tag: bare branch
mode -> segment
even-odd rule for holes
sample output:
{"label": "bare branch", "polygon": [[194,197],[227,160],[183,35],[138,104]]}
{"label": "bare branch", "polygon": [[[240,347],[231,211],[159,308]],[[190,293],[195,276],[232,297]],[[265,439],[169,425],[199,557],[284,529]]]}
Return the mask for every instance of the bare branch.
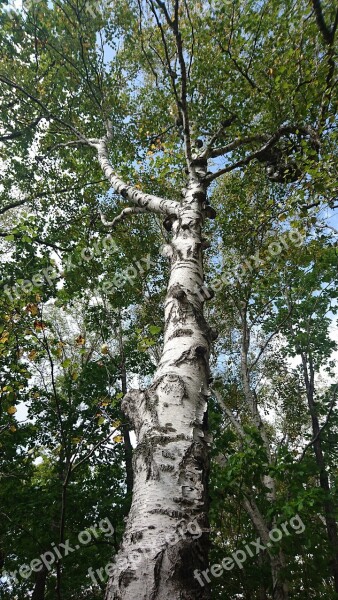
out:
{"label": "bare branch", "polygon": [[120,222],[126,219],[129,215],[136,214],[143,214],[147,212],[146,210],[140,207],[134,206],[136,207],[128,207],[123,209],[119,215],[115,217],[112,221],[107,221],[103,213],[100,210],[100,215],[103,225],[110,228],[114,228],[115,225]]}
{"label": "bare branch", "polygon": [[334,232],[334,233],[338,235],[338,230],[332,226],[331,226],[327,224],[316,224],[316,228],[321,229],[329,229]]}
{"label": "bare branch", "polygon": [[262,135],[256,134],[258,135],[246,136],[248,137],[239,138],[226,145],[219,148],[211,149],[208,154],[208,157],[215,158],[226,154],[242,146],[255,142],[267,142],[269,138],[267,135]]}

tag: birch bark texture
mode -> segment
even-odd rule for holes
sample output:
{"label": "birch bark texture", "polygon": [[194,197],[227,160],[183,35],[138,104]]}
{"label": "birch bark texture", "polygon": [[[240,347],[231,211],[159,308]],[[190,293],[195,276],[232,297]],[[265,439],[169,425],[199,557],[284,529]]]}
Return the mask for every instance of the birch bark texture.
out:
{"label": "birch bark texture", "polygon": [[206,600],[210,597],[208,587],[200,585],[194,577],[194,569],[205,569],[208,558],[208,455],[207,410],[210,342],[214,335],[203,317],[204,289],[202,227],[204,215],[206,192],[203,182],[206,171],[206,160],[195,163],[194,175],[190,176],[183,200],[172,223],[172,240],[162,250],[171,262],[170,274],[165,303],[165,329],[162,355],[151,386],[143,390],[132,390],[125,396],[122,407],[134,427],[137,443],[133,458],[134,476],[133,499],[121,548],[116,558],[105,596],[105,600]]}

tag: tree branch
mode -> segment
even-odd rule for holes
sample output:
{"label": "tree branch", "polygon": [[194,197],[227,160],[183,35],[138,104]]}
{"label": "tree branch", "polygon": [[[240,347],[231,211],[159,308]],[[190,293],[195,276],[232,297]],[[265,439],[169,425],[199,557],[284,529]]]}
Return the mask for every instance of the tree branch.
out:
{"label": "tree branch", "polygon": [[267,347],[275,336],[279,333],[281,328],[288,320],[291,315],[293,309],[292,305],[288,310],[288,312],[286,316],[281,322],[276,330],[269,335],[265,342],[261,347],[261,348],[256,357],[253,361],[248,368],[249,371],[253,371],[252,370],[258,362],[265,351]]}
{"label": "tree branch", "polygon": [[300,463],[303,460],[305,455],[307,451],[320,437],[323,431],[327,426],[329,422],[329,420],[333,411],[334,405],[335,405],[336,397],[337,385],[336,388],[334,392],[334,395],[330,404],[329,411],[327,415],[326,419],[324,423],[320,429],[317,434],[305,447],[299,460]]}
{"label": "tree branch", "polygon": [[104,214],[100,211],[100,215],[102,223],[107,227],[113,228],[115,225],[121,221],[125,220],[129,215],[136,214],[144,213],[143,214],[147,212],[146,210],[140,207],[134,206],[136,207],[127,207],[123,209],[119,215],[115,217],[112,221],[107,221],[105,218]]}
{"label": "tree branch", "polygon": [[206,177],[206,183],[209,184],[214,180],[224,174],[232,171],[239,167],[244,166],[257,159],[268,150],[272,148],[282,137],[284,135],[299,133],[310,136],[318,146],[319,142],[318,137],[312,129],[306,126],[294,126],[286,125],[281,127],[267,140],[265,144],[244,158],[216,172],[211,174]]}
{"label": "tree branch", "polygon": [[40,116],[39,116],[24,127],[23,129],[14,131],[13,132],[9,134],[5,134],[0,136],[0,142],[3,142],[18,138],[23,136],[25,132],[37,126],[42,119],[44,117]]}
{"label": "tree branch", "polygon": [[337,18],[338,12],[337,10],[335,22],[332,29],[326,24],[322,9],[321,2],[320,0],[312,0],[313,7],[315,12],[317,24],[319,29],[322,34],[325,41],[328,45],[332,45],[334,40],[335,33],[337,26]]}
{"label": "tree branch", "polygon": [[95,144],[90,140],[89,140],[80,132],[73,126],[66,122],[61,119],[51,112],[46,105],[20,85],[15,82],[11,80],[6,76],[0,74],[0,80],[8,86],[17,90],[23,94],[27,98],[40,107],[48,118],[53,120],[64,126],[67,129],[72,131],[76,136],[80,140],[87,143],[88,145],[92,146]]}
{"label": "tree branch", "polygon": [[219,393],[214,389],[211,388],[210,390],[215,397],[220,407],[229,419],[231,423],[241,439],[245,439],[246,436],[244,430],[243,430],[241,425],[235,418],[232,413],[227,407],[223,399]]}
{"label": "tree branch", "polygon": [[213,158],[219,157],[226,154],[231,151],[236,149],[244,145],[249,144],[255,142],[267,142],[270,138],[266,135],[262,135],[256,134],[258,135],[246,136],[248,137],[239,138],[228,144],[219,148],[210,149],[209,154],[208,152],[208,157]]}
{"label": "tree branch", "polygon": [[11,203],[1,208],[0,209],[0,215],[1,215],[12,209],[22,205],[28,202],[28,199],[23,199],[25,200],[19,200]]}
{"label": "tree branch", "polygon": [[110,130],[106,138],[103,138],[99,143],[95,145],[98,155],[98,160],[104,174],[110,183],[114,190],[124,198],[130,201],[135,205],[149,212],[158,213],[168,215],[178,215],[179,206],[178,202],[169,200],[153,195],[144,193],[133,186],[126,184],[120,177],[116,175],[109,161],[109,156],[107,142],[113,138]]}
{"label": "tree branch", "polygon": [[194,175],[194,170],[192,164],[191,133],[190,128],[188,107],[187,98],[187,83],[188,79],[186,66],[184,56],[184,52],[181,33],[178,26],[179,4],[179,0],[175,0],[175,13],[174,20],[172,20],[167,10],[165,3],[161,0],[155,0],[156,4],[163,12],[167,23],[173,32],[176,45],[181,74],[181,91],[180,98],[178,102],[178,107],[183,123],[183,133],[185,154],[189,171]]}

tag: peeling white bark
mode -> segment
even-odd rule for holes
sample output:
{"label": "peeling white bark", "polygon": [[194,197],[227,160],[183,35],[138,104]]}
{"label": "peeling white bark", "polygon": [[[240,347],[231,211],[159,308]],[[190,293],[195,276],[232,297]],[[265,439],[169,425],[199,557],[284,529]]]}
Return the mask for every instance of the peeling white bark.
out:
{"label": "peeling white bark", "polygon": [[152,385],[144,391],[133,390],[124,399],[123,408],[133,424],[137,439],[137,447],[134,453],[134,487],[133,500],[121,549],[116,559],[112,576],[107,589],[106,600],[206,600],[210,597],[207,587],[201,587],[193,575],[195,569],[204,569],[207,563],[208,539],[207,493],[208,451],[209,443],[206,424],[209,370],[208,362],[211,334],[203,316],[203,297],[197,293],[203,282],[203,269],[201,231],[205,193],[202,184],[197,180],[189,182],[183,204],[173,225],[172,245],[166,248],[166,254],[172,262],[165,306],[165,329],[163,353]]}
{"label": "peeling white bark", "polygon": [[167,200],[160,197],[145,193],[133,186],[126,184],[120,177],[116,175],[110,163],[108,149],[106,140],[102,139],[94,146],[97,148],[98,160],[103,172],[115,191],[135,205],[149,212],[153,212],[168,215],[178,215],[179,205],[176,201]]}

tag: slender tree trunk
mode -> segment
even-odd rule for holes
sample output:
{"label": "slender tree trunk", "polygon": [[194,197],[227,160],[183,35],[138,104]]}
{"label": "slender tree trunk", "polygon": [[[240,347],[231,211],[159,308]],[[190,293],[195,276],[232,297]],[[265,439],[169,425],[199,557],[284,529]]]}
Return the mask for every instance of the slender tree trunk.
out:
{"label": "slender tree trunk", "polygon": [[44,566],[43,569],[36,574],[36,580],[33,592],[31,598],[31,600],[45,600],[45,595],[46,585],[48,573],[47,569]]}
{"label": "slender tree trunk", "polygon": [[[250,374],[248,362],[248,354],[250,346],[250,330],[247,323],[247,303],[241,313],[243,326],[242,333],[241,358],[241,370],[244,396],[248,407],[251,413],[252,420],[259,432],[263,442],[269,464],[273,463],[272,462],[270,443],[264,423],[259,413],[256,393],[252,390]],[[288,585],[281,573],[286,563],[281,549],[278,555],[268,552],[270,562],[271,574],[273,586],[273,600],[288,600]],[[257,531],[266,544],[269,542],[269,531],[274,522],[271,524],[266,520],[255,505],[255,510],[252,509],[252,503],[244,502],[244,506],[252,520]],[[266,496],[267,501],[273,505],[276,500],[276,487],[274,479],[269,475],[264,475],[263,480],[264,485],[267,489]]]}
{"label": "slender tree trunk", "polygon": [[323,454],[320,432],[321,434],[314,397],[314,377],[315,375],[311,356],[306,356],[303,352],[301,356],[307,397],[308,405],[312,423],[312,427],[314,438],[313,447],[317,466],[319,474],[319,481],[321,489],[325,492],[325,497],[323,503],[327,534],[332,555],[331,566],[334,583],[334,589],[338,594],[338,531],[337,522],[335,516],[335,507],[331,499],[331,491],[329,479],[326,468],[324,453]]}
{"label": "slender tree trunk", "polygon": [[[262,580],[259,586],[258,591],[258,600],[268,600],[266,587],[263,580]],[[258,566],[259,570],[261,571],[263,567],[264,561],[262,554],[259,554],[257,558]]]}
{"label": "slender tree trunk", "polygon": [[281,575],[283,568],[285,568],[284,557],[280,552],[277,556],[270,556],[271,566],[272,579],[273,583],[273,600],[288,600],[289,595],[288,590],[288,584],[282,580]]}
{"label": "slender tree trunk", "polygon": [[[201,226],[205,192],[199,176],[189,182],[185,195],[185,200],[173,225],[172,243],[164,248],[164,253],[171,261],[171,270],[165,305],[165,327],[163,351],[152,385],[146,390],[133,390],[123,399],[123,408],[134,426],[137,442],[133,460],[134,480],[133,500],[121,549],[116,559],[112,576],[107,589],[106,600],[197,600],[210,598],[206,584],[203,588],[194,577],[194,569],[204,569],[207,563],[208,543],[208,506],[207,487],[208,465],[207,408],[209,369],[209,345],[212,334],[203,317],[203,272]],[[196,166],[204,175],[206,164]]]}
{"label": "slender tree trunk", "polygon": [[244,507],[251,519],[262,542],[265,546],[269,557],[272,580],[272,587],[273,591],[272,596],[273,600],[288,600],[288,584],[281,575],[283,568],[285,568],[285,562],[283,554],[281,551],[276,554],[269,548],[271,547],[269,533],[270,529],[254,500],[252,499],[244,499],[243,504]]}
{"label": "slender tree trunk", "polygon": [[[128,510],[132,498],[133,482],[133,470],[132,461],[133,451],[130,436],[130,429],[128,424],[124,424],[122,427],[122,431],[124,440],[124,448],[126,467],[126,480],[128,503]],[[121,387],[124,398],[127,393],[127,377],[124,348],[121,321],[120,321],[118,331],[119,347],[121,359]]]}

